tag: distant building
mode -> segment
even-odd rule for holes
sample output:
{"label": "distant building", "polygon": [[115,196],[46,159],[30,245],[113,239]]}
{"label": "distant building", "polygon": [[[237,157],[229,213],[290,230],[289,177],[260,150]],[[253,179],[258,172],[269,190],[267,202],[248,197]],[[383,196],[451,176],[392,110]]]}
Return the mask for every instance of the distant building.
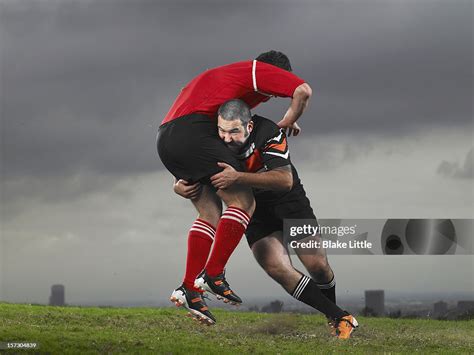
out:
{"label": "distant building", "polygon": [[447,303],[443,301],[438,301],[440,302],[435,303],[433,309],[433,317],[435,318],[439,318],[444,317],[447,315],[448,311],[448,305]]}
{"label": "distant building", "polygon": [[365,293],[365,304],[366,310],[369,310],[371,315],[378,316],[383,316],[385,313],[384,294],[384,290],[366,290]]}
{"label": "distant building", "polygon": [[472,312],[474,312],[474,301],[458,301],[457,307],[457,311],[461,314],[466,314]]}
{"label": "distant building", "polygon": [[51,294],[49,300],[49,305],[54,306],[64,306],[65,304],[65,289],[64,285],[56,284],[51,287]]}

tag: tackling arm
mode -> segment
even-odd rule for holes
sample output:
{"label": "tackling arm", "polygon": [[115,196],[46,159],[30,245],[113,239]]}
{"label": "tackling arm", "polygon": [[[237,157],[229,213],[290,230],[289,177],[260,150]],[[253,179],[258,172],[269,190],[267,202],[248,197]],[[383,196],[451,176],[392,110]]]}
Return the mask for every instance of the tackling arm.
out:
{"label": "tackling arm", "polygon": [[227,188],[235,183],[241,184],[252,187],[272,190],[287,191],[291,190],[293,183],[293,177],[291,167],[290,165],[276,168],[275,169],[259,173],[238,172],[230,165],[223,163],[218,164],[225,169],[217,174],[211,177],[211,182],[216,188],[223,189]]}
{"label": "tackling arm", "polygon": [[292,173],[290,165],[282,167],[276,168],[272,170],[259,173],[252,173],[240,172],[236,182],[253,187],[271,190],[290,191],[293,185],[293,178]]}
{"label": "tackling arm", "polygon": [[300,129],[296,123],[298,119],[302,114],[308,105],[310,99],[312,95],[312,89],[307,83],[303,83],[295,89],[291,103],[282,120],[278,124],[279,128],[289,129],[288,135],[291,135],[291,131],[294,130],[294,135],[297,135],[299,133]]}

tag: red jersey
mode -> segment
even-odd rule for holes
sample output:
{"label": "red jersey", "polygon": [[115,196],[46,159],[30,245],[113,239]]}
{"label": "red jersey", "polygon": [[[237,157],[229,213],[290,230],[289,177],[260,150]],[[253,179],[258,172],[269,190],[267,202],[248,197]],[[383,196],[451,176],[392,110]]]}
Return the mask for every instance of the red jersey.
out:
{"label": "red jersey", "polygon": [[274,96],[281,97],[292,97],[296,88],[305,82],[301,78],[285,70],[270,64],[254,60],[235,63],[207,70],[195,78],[184,87],[164,119],[162,124],[182,116],[193,113],[200,113],[215,119],[219,106],[231,99],[241,99],[252,108]]}

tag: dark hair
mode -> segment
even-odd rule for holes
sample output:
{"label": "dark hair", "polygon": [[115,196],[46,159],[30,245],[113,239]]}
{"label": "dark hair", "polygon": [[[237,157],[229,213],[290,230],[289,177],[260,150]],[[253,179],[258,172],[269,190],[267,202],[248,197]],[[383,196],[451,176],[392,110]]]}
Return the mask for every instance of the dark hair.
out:
{"label": "dark hair", "polygon": [[290,72],[292,71],[292,68],[288,57],[283,53],[278,51],[272,50],[267,52],[266,52],[259,55],[256,59],[258,61],[264,62],[273,65]]}
{"label": "dark hair", "polygon": [[245,126],[251,119],[251,114],[249,106],[243,101],[239,99],[232,99],[227,101],[220,106],[218,110],[218,115],[222,117],[225,121],[232,121],[240,118],[241,123]]}

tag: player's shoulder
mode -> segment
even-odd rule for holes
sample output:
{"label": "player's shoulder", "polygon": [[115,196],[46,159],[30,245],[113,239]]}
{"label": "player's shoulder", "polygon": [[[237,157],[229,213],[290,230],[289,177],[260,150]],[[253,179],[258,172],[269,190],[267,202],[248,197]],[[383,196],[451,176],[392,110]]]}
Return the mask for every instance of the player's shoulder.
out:
{"label": "player's shoulder", "polygon": [[257,115],[253,115],[252,118],[253,123],[254,121],[254,129],[258,129],[259,130],[263,133],[275,133],[280,131],[280,129],[277,124],[273,121],[269,119],[262,116]]}
{"label": "player's shoulder", "polygon": [[254,123],[255,143],[258,147],[264,145],[269,140],[281,134],[280,127],[276,123],[269,119],[258,115],[253,115],[252,120]]}

